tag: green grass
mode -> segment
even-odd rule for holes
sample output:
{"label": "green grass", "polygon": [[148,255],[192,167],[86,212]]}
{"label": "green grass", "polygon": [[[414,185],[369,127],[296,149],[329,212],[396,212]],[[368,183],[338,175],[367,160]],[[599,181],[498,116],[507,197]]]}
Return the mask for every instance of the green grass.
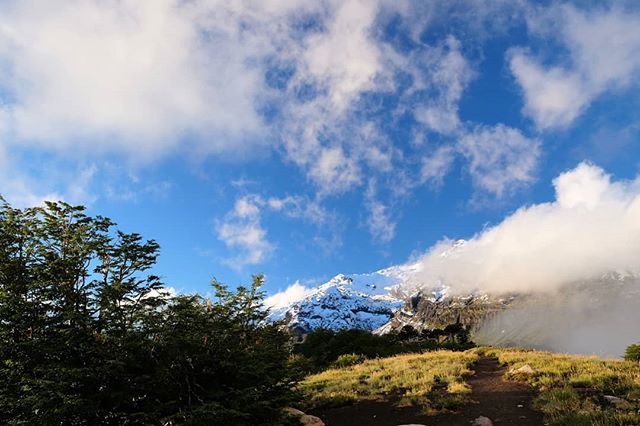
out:
{"label": "green grass", "polygon": [[[597,357],[579,356],[537,351],[514,349],[480,348],[471,351],[480,354],[498,357],[500,362],[512,368],[518,368],[527,364],[535,370],[535,374],[528,376],[512,377],[507,373],[506,379],[526,380],[540,393],[535,402],[536,407],[543,411],[548,422],[552,425],[607,425],[640,425],[640,366],[638,362],[602,359]],[[617,406],[604,399],[605,394],[623,399]]]}
{"label": "green grass", "polygon": [[365,400],[385,400],[400,404],[414,404],[422,406],[425,411],[433,413],[445,410],[453,410],[466,402],[466,395],[471,391],[464,381],[465,376],[472,374],[471,366],[477,359],[477,354],[470,352],[454,352],[442,350],[423,354],[409,354],[386,358],[367,360],[360,364],[342,368],[335,368],[307,377],[300,385],[308,408],[345,405]]}

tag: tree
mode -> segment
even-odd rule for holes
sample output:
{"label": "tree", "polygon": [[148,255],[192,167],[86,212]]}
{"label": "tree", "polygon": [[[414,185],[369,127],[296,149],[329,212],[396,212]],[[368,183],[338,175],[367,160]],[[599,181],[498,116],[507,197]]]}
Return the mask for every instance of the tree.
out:
{"label": "tree", "polygon": [[262,306],[262,276],[256,276],[250,286],[231,291],[215,280],[214,285],[218,299],[214,304],[197,296],[169,297],[159,277],[150,272],[159,254],[159,245],[136,234],[121,232],[108,218],[87,216],[84,207],[49,201],[42,208],[15,209],[0,198],[0,424],[19,425],[222,424],[277,424],[281,419],[281,408],[292,399],[292,382],[287,365],[289,352],[288,337],[277,325],[265,323],[267,312]]}
{"label": "tree", "polygon": [[398,334],[398,339],[401,341],[405,341],[418,338],[421,334],[412,326],[407,324],[403,326]]}

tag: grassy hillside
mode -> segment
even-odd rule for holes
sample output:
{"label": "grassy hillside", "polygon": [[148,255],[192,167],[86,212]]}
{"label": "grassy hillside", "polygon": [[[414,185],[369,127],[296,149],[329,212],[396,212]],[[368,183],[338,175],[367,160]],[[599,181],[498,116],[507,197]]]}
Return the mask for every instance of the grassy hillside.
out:
{"label": "grassy hillside", "polygon": [[536,351],[513,349],[479,348],[472,351],[481,354],[498,357],[499,361],[515,369],[527,365],[534,369],[535,374],[526,376],[514,376],[507,374],[507,379],[516,380],[527,380],[540,394],[535,401],[536,407],[543,411],[548,421],[553,425],[640,425],[640,363],[636,362],[616,360],[606,360],[596,357],[578,356]]}
{"label": "grassy hillside", "polygon": [[434,412],[444,409],[453,409],[465,401],[465,395],[471,391],[464,381],[465,376],[472,374],[471,366],[478,356],[472,352],[454,352],[442,350],[423,354],[411,354],[385,358],[367,360],[360,364],[348,367],[331,369],[308,377],[301,383],[301,389],[309,407],[345,405],[363,400],[380,399],[388,400],[402,404],[420,404],[429,412]]}
{"label": "grassy hillside", "polygon": [[331,369],[308,377],[302,382],[300,390],[304,393],[307,408],[347,405],[364,400],[384,400],[402,404],[419,404],[429,414],[458,408],[469,399],[470,389],[464,380],[473,373],[473,363],[482,355],[496,357],[511,370],[527,364],[534,369],[534,374],[515,376],[507,373],[504,379],[526,381],[538,391],[538,396],[534,401],[535,407],[544,412],[546,420],[552,425],[640,425],[640,364],[636,362],[613,360],[516,349],[478,348],[463,352],[439,351],[422,354],[411,354],[379,359],[369,360],[354,366]]}

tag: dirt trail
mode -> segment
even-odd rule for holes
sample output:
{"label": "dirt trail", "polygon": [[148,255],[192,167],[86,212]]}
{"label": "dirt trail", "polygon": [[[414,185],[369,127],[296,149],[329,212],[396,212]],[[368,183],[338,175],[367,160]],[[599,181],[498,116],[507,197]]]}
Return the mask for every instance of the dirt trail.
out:
{"label": "dirt trail", "polygon": [[472,387],[471,402],[460,408],[457,413],[434,416],[424,416],[417,407],[396,407],[388,402],[365,402],[350,406],[315,411],[311,414],[319,416],[329,426],[354,426],[358,425],[369,426],[393,426],[405,424],[438,425],[448,426],[459,425],[469,426],[479,416],[489,417],[496,426],[506,425],[533,426],[545,425],[542,414],[530,408],[534,394],[531,388],[524,384],[502,380],[507,367],[500,366],[496,358],[481,357],[475,366],[476,374],[467,381]]}

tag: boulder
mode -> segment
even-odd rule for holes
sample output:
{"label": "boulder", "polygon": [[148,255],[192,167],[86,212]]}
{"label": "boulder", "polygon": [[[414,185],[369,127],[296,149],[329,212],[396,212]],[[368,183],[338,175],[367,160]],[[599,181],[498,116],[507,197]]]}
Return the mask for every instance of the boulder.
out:
{"label": "boulder", "polygon": [[511,369],[509,372],[510,375],[519,375],[528,376],[533,375],[536,373],[534,369],[530,366],[527,364],[517,369]]}
{"label": "boulder", "polygon": [[300,410],[290,407],[286,407],[288,408],[284,408],[284,412],[294,417],[301,417],[305,415],[305,413]]}
{"label": "boulder", "polygon": [[493,422],[487,417],[483,416],[481,416],[477,418],[472,422],[472,426],[493,426]]}
{"label": "boulder", "polygon": [[301,425],[304,426],[325,426],[324,422],[319,418],[315,416],[306,414],[300,410],[290,407],[284,409],[285,413],[298,418]]}

